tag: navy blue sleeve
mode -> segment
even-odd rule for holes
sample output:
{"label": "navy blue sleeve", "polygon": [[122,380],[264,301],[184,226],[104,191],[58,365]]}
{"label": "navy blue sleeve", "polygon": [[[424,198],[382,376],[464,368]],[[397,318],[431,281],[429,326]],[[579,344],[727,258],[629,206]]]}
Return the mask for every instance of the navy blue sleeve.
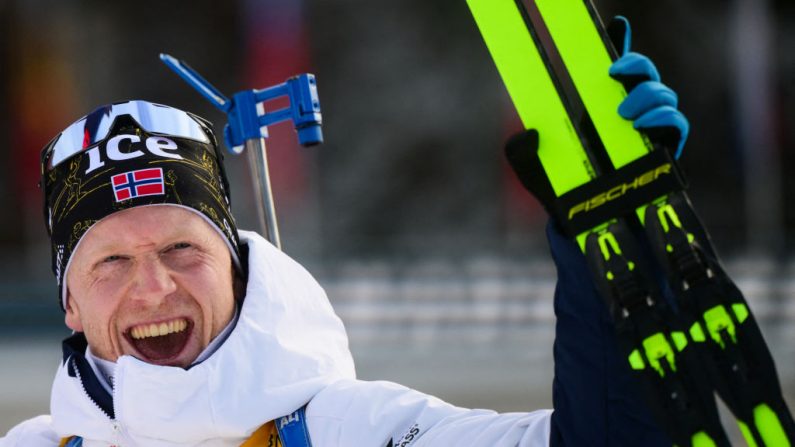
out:
{"label": "navy blue sleeve", "polygon": [[554,223],[547,225],[547,235],[558,275],[554,301],[554,310],[557,318],[554,348],[553,414],[551,421],[550,447],[638,447],[670,447],[672,443],[653,421],[650,412],[642,401],[641,387],[633,382],[627,361],[620,358],[611,320],[606,306],[594,287],[585,259],[576,243],[561,234]]}

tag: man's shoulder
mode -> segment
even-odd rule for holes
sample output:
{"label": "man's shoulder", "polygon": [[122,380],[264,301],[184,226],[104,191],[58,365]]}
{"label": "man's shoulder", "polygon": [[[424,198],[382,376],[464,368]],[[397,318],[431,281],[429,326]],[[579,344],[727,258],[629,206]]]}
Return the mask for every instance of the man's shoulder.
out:
{"label": "man's shoulder", "polygon": [[310,426],[323,426],[327,429],[344,431],[349,430],[357,433],[357,439],[365,445],[371,444],[370,439],[358,438],[376,435],[384,439],[395,430],[403,430],[405,422],[422,417],[427,417],[435,422],[443,418],[466,410],[450,405],[435,397],[393,382],[385,381],[367,381],[352,379],[343,379],[328,386],[314,396],[307,408],[307,418]]}
{"label": "man's shoulder", "polygon": [[438,404],[443,402],[434,397],[396,383],[387,381],[368,381],[356,379],[342,379],[327,386],[316,395],[309,404],[308,411],[314,415],[322,416],[340,417],[348,411],[352,406],[363,405],[376,408],[380,405],[389,404],[396,406],[401,406],[411,402],[423,402],[432,401]]}
{"label": "man's shoulder", "polygon": [[0,437],[0,447],[51,447],[59,445],[60,439],[52,428],[50,415],[41,415],[25,421],[15,426],[7,433],[5,437]]}
{"label": "man's shoulder", "polygon": [[386,445],[396,432],[405,431],[405,420],[413,420],[417,417],[405,409],[406,401],[427,401],[431,397],[392,382],[380,381],[365,381],[353,379],[343,379],[329,385],[314,396],[307,406],[306,417],[313,443],[320,445],[344,446],[349,445]]}
{"label": "man's shoulder", "polygon": [[313,441],[317,445],[345,446],[358,445],[386,446],[391,445],[471,445],[475,446],[548,445],[551,411],[545,410],[532,412],[504,413],[500,414],[492,410],[463,408],[452,405],[428,394],[392,382],[382,381],[341,380],[330,385],[317,394],[308,405],[306,415],[307,423]]}

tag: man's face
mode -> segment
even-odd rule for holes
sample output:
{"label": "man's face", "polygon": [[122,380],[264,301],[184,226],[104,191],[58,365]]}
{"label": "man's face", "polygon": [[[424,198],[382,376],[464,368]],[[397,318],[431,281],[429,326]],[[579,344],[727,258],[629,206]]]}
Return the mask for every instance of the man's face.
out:
{"label": "man's face", "polygon": [[108,216],[87,232],[73,255],[67,276],[68,298],[65,324],[73,330],[84,333],[93,353],[100,358],[112,361],[125,354],[153,364],[188,367],[230,321],[234,313],[233,277],[230,252],[220,234],[196,213],[174,206],[149,206],[128,209]]}

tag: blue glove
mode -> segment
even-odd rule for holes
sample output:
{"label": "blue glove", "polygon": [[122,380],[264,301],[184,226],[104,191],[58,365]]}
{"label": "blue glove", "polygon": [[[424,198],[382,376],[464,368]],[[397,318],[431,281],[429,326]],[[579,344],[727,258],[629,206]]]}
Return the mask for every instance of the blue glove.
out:
{"label": "blue glove", "polygon": [[619,107],[617,112],[625,119],[633,120],[635,128],[645,132],[653,142],[657,142],[674,151],[675,158],[679,159],[689,132],[689,122],[677,108],[679,98],[674,91],[660,82],[660,76],[653,62],[646,56],[630,51],[631,41],[631,30],[628,20],[620,15],[613,19],[607,31],[621,56],[610,67],[609,74],[624,84],[629,93]]}

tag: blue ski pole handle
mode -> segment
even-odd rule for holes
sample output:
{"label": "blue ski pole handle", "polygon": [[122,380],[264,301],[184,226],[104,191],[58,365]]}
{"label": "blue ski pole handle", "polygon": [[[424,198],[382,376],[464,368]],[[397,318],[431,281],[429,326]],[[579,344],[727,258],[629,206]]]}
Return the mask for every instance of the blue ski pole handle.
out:
{"label": "blue ski pole handle", "polygon": [[[224,141],[230,152],[237,154],[242,152],[246,140],[268,138],[267,126],[283,121],[291,120],[298,135],[299,143],[303,146],[310,146],[322,143],[323,139],[321,127],[322,118],[316,83],[315,76],[307,73],[290,78],[283,83],[262,89],[245,90],[234,94],[231,100],[224,95],[184,62],[166,54],[160,54],[161,60],[216,107],[228,115],[228,123],[224,129]],[[260,104],[284,96],[288,97],[289,105],[282,109],[266,112]]]}
{"label": "blue ski pole handle", "polygon": [[183,61],[177,59],[167,54],[161,53],[160,58],[164,63],[186,81],[190,85],[215,106],[227,114],[231,106],[230,100]]}

